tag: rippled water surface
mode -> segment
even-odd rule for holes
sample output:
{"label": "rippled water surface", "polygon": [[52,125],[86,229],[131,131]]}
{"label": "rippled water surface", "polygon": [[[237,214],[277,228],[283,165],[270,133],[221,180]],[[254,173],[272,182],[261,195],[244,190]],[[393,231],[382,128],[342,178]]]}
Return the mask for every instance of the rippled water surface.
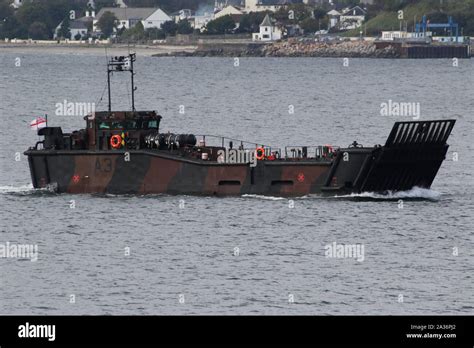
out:
{"label": "rippled water surface", "polygon": [[[24,151],[39,138],[27,126],[33,118],[49,113],[49,123],[70,131],[84,126],[81,117],[54,116],[56,102],[98,102],[105,88],[104,57],[90,54],[36,54],[32,51],[1,52],[0,220],[0,243],[38,244],[38,261],[0,258],[0,314],[416,314],[474,314],[474,263],[473,234],[474,200],[473,112],[474,60],[462,60],[456,69],[449,60],[398,60],[352,59],[346,68],[339,59],[241,59],[238,67],[228,58],[137,58],[137,106],[141,109],[157,109],[163,116],[162,129],[187,133],[219,134],[275,145],[325,144],[346,145],[356,140],[366,145],[384,143],[394,121],[410,118],[380,116],[380,104],[389,101],[421,103],[421,119],[457,118],[457,122],[449,142],[451,146],[431,190],[416,189],[386,197],[369,193],[328,198],[317,196],[296,198],[293,203],[284,198],[252,196],[217,198],[160,195],[154,196],[62,195],[32,189],[26,157],[15,162],[15,153]],[[325,257],[325,245],[335,243],[364,245],[364,261]],[[129,108],[129,88],[125,77],[114,77],[114,108]],[[105,108],[106,95],[97,109]],[[14,66],[17,57],[21,58],[21,67]],[[180,105],[185,106],[185,114],[179,114]],[[291,104],[296,112],[288,113]]]}

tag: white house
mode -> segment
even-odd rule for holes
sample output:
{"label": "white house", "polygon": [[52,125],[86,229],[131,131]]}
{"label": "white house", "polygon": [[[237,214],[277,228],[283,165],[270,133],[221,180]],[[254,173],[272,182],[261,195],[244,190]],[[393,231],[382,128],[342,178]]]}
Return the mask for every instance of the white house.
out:
{"label": "white house", "polygon": [[340,29],[344,29],[348,30],[357,28],[361,27],[362,24],[365,19],[366,14],[367,12],[359,6],[356,6],[342,13],[340,17]]}
{"label": "white house", "polygon": [[[81,39],[88,34],[89,29],[92,28],[92,23],[95,16],[95,11],[87,11],[84,17],[79,18],[75,20],[70,21],[69,26],[69,30],[71,34],[68,39],[76,40],[75,37],[81,34]],[[56,27],[53,35],[54,39],[59,39],[59,31],[64,21],[60,21],[62,22]]]}
{"label": "white house", "polygon": [[260,29],[259,33],[253,33],[253,41],[271,41],[280,40],[282,37],[282,31],[279,27],[274,25],[271,20],[268,14],[267,14],[264,19],[260,25]]}
{"label": "white house", "polygon": [[340,19],[341,13],[334,9],[328,12],[327,13],[327,14],[329,18],[329,28],[331,28],[335,27],[338,23]]}
{"label": "white house", "polygon": [[157,8],[151,15],[143,20],[142,23],[145,29],[152,28],[161,28],[162,24],[168,21],[172,21],[172,18],[166,14],[162,9]]}
{"label": "white house", "polygon": [[142,22],[144,29],[153,28],[160,28],[164,22],[173,20],[172,18],[159,8],[132,8],[128,7],[126,8],[102,8],[94,19],[93,24],[93,29],[95,32],[100,31],[97,24],[100,18],[107,12],[113,13],[117,19],[117,28],[119,29],[123,28],[128,29],[134,27],[138,22]]}
{"label": "white house", "polygon": [[89,29],[88,25],[86,21],[82,21],[79,19],[70,22],[70,26],[71,38],[72,39],[76,40],[76,37],[81,36],[80,40],[81,39],[87,35]]}

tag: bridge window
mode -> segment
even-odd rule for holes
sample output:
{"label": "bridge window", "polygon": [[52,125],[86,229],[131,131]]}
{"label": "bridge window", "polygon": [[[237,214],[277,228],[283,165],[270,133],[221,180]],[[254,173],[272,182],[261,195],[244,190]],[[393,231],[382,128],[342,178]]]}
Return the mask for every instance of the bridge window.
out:
{"label": "bridge window", "polygon": [[135,121],[128,121],[127,124],[127,129],[136,129],[137,127],[137,122]]}
{"label": "bridge window", "polygon": [[123,129],[124,127],[122,122],[113,122],[112,124],[112,128],[115,129]]}
{"label": "bridge window", "polygon": [[151,120],[149,121],[148,122],[148,129],[157,129],[158,127],[158,121],[156,120]]}

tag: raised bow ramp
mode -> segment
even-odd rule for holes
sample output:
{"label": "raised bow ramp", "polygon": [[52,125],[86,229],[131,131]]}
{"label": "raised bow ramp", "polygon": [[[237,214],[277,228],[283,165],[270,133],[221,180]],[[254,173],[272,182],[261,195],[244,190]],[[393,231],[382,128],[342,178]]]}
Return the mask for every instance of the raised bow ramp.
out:
{"label": "raised bow ramp", "polygon": [[446,155],[449,146],[446,142],[455,124],[455,120],[448,120],[399,122],[395,123],[384,146],[380,146],[373,148],[352,148],[342,149],[336,158],[325,185],[322,191],[331,191],[348,190],[352,192],[370,192],[403,191],[415,187],[429,188],[433,181]]}

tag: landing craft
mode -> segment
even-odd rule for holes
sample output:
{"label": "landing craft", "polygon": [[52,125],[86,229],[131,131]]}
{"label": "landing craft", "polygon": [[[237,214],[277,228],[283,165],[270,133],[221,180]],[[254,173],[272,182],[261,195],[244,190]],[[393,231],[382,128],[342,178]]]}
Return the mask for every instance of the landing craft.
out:
{"label": "landing craft", "polygon": [[[333,194],[398,191],[408,190],[414,187],[430,188],[448,150],[447,140],[456,120],[411,121],[395,123],[385,144],[371,147],[363,147],[356,142],[343,148],[326,145],[322,146],[295,146],[282,149],[228,138],[207,135],[175,134],[160,131],[161,116],[154,111],[135,111],[134,99],[133,64],[135,60],[135,53],[128,56],[114,57],[107,64],[109,111],[93,112],[84,117],[87,128],[63,134],[61,127],[45,127],[38,130],[38,135],[45,137],[26,151],[34,188],[54,186],[58,192],[79,193],[148,194],[233,195],[251,194],[281,196],[300,196],[314,193]],[[110,77],[112,73],[126,71],[131,72],[132,92],[132,111],[111,111]],[[247,161],[236,163],[223,161],[219,155],[232,149],[255,152],[256,166]]]}

